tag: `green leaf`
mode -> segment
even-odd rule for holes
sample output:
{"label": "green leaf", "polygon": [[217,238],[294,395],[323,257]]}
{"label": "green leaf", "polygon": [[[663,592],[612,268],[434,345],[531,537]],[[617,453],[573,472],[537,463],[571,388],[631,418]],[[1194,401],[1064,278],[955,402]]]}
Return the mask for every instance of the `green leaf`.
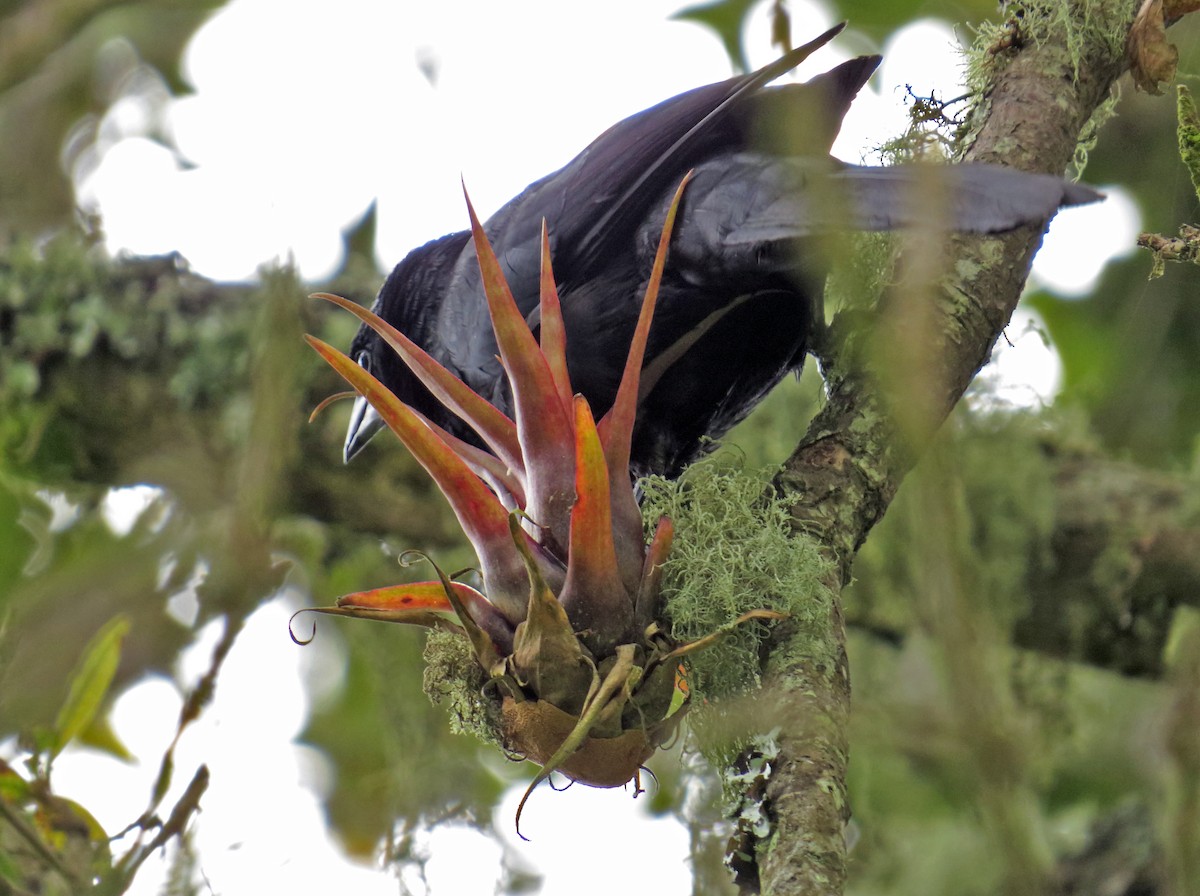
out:
{"label": "green leaf", "polygon": [[5,801],[15,806],[20,806],[32,797],[32,791],[29,783],[6,763],[0,760],[0,799]]}
{"label": "green leaf", "polygon": [[117,736],[108,719],[104,717],[94,718],[92,722],[78,737],[80,743],[89,747],[126,762],[133,762],[136,758]]}
{"label": "green leaf", "polygon": [[367,270],[376,270],[377,266],[374,259],[374,251],[377,229],[377,201],[373,199],[362,215],[342,231],[343,259],[336,276],[344,275],[356,265],[360,265]]}
{"label": "green leaf", "polygon": [[711,29],[721,41],[730,60],[738,72],[749,72],[749,66],[743,42],[743,36],[748,19],[756,4],[755,0],[719,0],[717,2],[687,7],[675,13],[671,18],[683,21],[690,21]]}
{"label": "green leaf", "polygon": [[54,797],[54,808],[68,819],[82,824],[87,830],[89,838],[96,843],[103,843],[108,839],[108,835],[103,827],[91,812],[81,804],[68,798]]}
{"label": "green leaf", "polygon": [[91,725],[101,707],[117,670],[122,643],[130,628],[129,618],[122,614],[113,618],[94,635],[85,650],[83,657],[72,676],[69,694],[55,721],[56,743],[52,753],[56,755]]}

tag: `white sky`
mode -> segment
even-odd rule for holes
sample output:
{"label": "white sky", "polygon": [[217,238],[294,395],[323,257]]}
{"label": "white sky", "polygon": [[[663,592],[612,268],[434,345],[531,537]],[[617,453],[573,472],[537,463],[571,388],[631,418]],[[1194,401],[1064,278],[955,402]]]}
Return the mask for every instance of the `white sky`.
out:
{"label": "white sky", "polygon": [[[339,261],[340,231],[379,198],[379,260],[387,268],[427,239],[464,227],[460,175],[482,214],[493,210],[532,180],[562,165],[610,123],[685,89],[729,76],[729,65],[717,40],[694,24],[668,21],[680,0],[615,0],[603,6],[606,15],[580,15],[580,7],[557,0],[510,2],[400,3],[376,0],[235,0],[200,30],[185,55],[185,70],[197,93],[169,104],[166,123],[182,158],[146,137],[145,105],[134,98],[118,104],[105,123],[102,161],[81,183],[81,197],[102,213],[111,250],[148,254],[179,250],[199,273],[222,280],[247,279],[267,260],[293,257],[305,278],[320,279]],[[849,161],[860,161],[875,143],[904,129],[903,84],[957,94],[959,67],[947,26],[925,20],[909,27],[888,47],[881,72],[852,110],[834,151]],[[1058,288],[1082,292],[1114,246],[1095,238],[1110,234],[1119,247],[1128,246],[1127,207],[1113,204],[1060,216],[1052,232],[1065,249],[1042,253],[1037,270]],[[867,48],[840,41],[798,69],[801,80]],[[796,37],[815,35],[833,22],[819,7],[793,2]],[[773,59],[763,22],[747,46],[753,66]],[[1087,242],[1083,261],[1069,249],[1080,240],[1058,235],[1069,219],[1079,219]],[[437,69],[436,88],[422,75],[417,62],[429,59]]]}
{"label": "white sky", "polygon": [[[379,262],[388,268],[415,245],[465,225],[459,178],[464,177],[478,209],[486,214],[534,179],[564,163],[613,121],[683,90],[730,75],[719,41],[693,24],[667,21],[681,0],[619,0],[581,6],[556,0],[457,0],[451,3],[350,0],[235,0],[200,30],[186,54],[186,71],[197,93],[169,104],[166,123],[186,164],[147,138],[145,105],[132,100],[119,104],[104,124],[103,157],[81,186],[81,195],[102,213],[111,250],[147,254],[179,250],[201,275],[228,280],[247,278],[271,258],[293,258],[303,276],[317,280],[337,266],[341,230],[379,198]],[[203,870],[220,896],[267,892],[396,893],[393,876],[345,861],[325,837],[318,796],[328,775],[320,756],[293,743],[308,706],[302,683],[308,663],[337,664],[318,646],[300,650],[287,637],[285,600],[258,611],[229,658],[215,705],[185,737],[178,756],[180,788],[200,761],[209,762],[214,776],[197,829]],[[576,787],[564,794],[536,794],[523,827],[535,840],[522,853],[546,875],[545,896],[585,896],[626,890],[630,871],[623,861],[604,861],[595,819],[620,817],[624,836],[656,856],[657,881],[638,881],[648,892],[687,892],[686,835],[674,821],[649,819],[627,794]],[[68,751],[57,767],[56,787],[95,811],[111,831],[140,814],[159,758],[172,733],[180,698],[171,684],[156,680],[135,687],[118,702],[113,724],[144,765],[124,766],[82,751]],[[882,72],[852,111],[835,151],[852,162],[904,127],[903,84],[952,96],[959,72],[948,27],[925,21],[908,28],[887,48]],[[1035,272],[1066,292],[1086,292],[1107,256],[1130,246],[1137,223],[1132,203],[1119,194],[1104,205],[1059,216]],[[434,894],[489,892],[498,872],[499,850],[468,831],[439,833],[429,871]],[[1058,377],[1055,355],[1036,338],[1017,340],[1015,394],[1052,395]],[[792,2],[793,31],[800,41],[833,24],[827,13],[804,2]],[[842,39],[800,69],[805,78],[867,48]],[[754,66],[774,58],[761,20],[748,47]],[[133,893],[157,893],[164,871],[161,863],[147,868]],[[184,681],[208,658],[206,648],[185,657]],[[511,793],[499,809],[498,827],[507,830],[515,803]],[[432,60],[437,70],[436,88],[418,70],[418,60]]]}

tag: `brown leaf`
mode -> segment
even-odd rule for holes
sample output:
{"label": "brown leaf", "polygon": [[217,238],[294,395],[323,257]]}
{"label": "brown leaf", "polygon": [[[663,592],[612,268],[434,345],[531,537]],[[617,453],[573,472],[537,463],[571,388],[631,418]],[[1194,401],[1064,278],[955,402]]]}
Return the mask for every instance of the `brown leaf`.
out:
{"label": "brown leaf", "polygon": [[1165,0],[1163,7],[1164,16],[1168,19],[1173,19],[1192,12],[1200,10],[1200,0]]}
{"label": "brown leaf", "polygon": [[[661,723],[648,730],[631,729],[614,738],[588,737],[566,758],[558,765],[558,769],[576,781],[595,787],[608,788],[622,786],[634,777],[641,766],[674,728],[674,724]],[[579,719],[545,701],[530,701],[518,702],[506,697],[502,705],[502,723],[508,748],[541,765],[547,764],[562,745],[577,730]]]}
{"label": "brown leaf", "polygon": [[520,517],[514,513],[510,518],[510,525],[515,543],[525,560],[531,581],[531,587],[526,618],[517,626],[513,641],[513,651],[510,659],[512,670],[522,687],[528,687],[540,700],[547,701],[568,712],[579,713],[583,707],[595,676],[594,665],[585,654],[563,607],[543,579],[531,555],[523,543]]}
{"label": "brown leaf", "polygon": [[[1174,79],[1178,60],[1178,49],[1166,41],[1163,0],[1145,0],[1136,18],[1128,36],[1126,49],[1131,73],[1137,87],[1157,96],[1162,93],[1161,84]],[[1194,9],[1200,0],[1176,0],[1171,7],[1176,12],[1180,7],[1189,6]]]}

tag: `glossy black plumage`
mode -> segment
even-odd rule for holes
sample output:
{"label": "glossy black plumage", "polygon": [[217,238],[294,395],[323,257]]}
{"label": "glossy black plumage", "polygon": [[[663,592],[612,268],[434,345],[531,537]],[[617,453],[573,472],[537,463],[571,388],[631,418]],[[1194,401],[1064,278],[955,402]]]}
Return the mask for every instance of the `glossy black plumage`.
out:
{"label": "glossy black plumage", "polygon": [[[819,307],[827,265],[810,241],[832,231],[889,229],[924,221],[948,229],[994,232],[1048,219],[1059,207],[1098,199],[1094,191],[1051,177],[980,165],[873,168],[844,165],[828,155],[849,104],[881,61],[876,55],[850,60],[804,84],[765,86],[831,38],[838,28],[762,70],[684,93],[614,125],[563,168],[531,185],[485,223],[518,304],[536,332],[541,219],[547,220],[562,303],[572,383],[600,416],[613,400],[669,197],[687,171],[695,169],[677,221],[646,357],[632,455],[633,472],[676,474],[702,451],[702,436],[719,437],[746,415],[783,376],[802,365]],[[411,253],[391,272],[373,308],[491,402],[511,413],[469,234],[465,231],[439,238]],[[436,401],[373,332],[365,328],[354,339],[350,354],[406,402],[462,438],[475,437]],[[360,399],[345,443],[346,460],[358,452],[379,424]],[[760,138],[760,122],[791,122],[786,156]]]}

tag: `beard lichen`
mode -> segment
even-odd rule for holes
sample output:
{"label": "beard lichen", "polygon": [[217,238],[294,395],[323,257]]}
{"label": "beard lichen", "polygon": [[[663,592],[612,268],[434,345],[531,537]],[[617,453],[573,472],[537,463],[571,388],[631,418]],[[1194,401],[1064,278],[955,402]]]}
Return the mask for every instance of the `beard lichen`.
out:
{"label": "beard lichen", "polygon": [[825,653],[823,620],[828,618],[827,604],[832,598],[825,583],[831,567],[814,542],[794,533],[786,500],[771,497],[768,487],[772,469],[749,474],[733,459],[719,455],[691,466],[677,482],[654,476],[642,481],[644,519],[650,524],[664,514],[675,521],[675,541],[664,567],[664,612],[672,637],[684,643],[722,631],[724,635],[705,649],[687,656],[687,682],[694,707],[742,694],[760,684],[770,626],[757,621],[730,627],[730,623],[751,610],[768,609],[788,613],[792,636],[788,648]]}
{"label": "beard lichen", "polygon": [[[958,147],[966,147],[973,141],[974,129],[984,116],[994,82],[1023,45],[1061,47],[1061,69],[1069,71],[1073,81],[1078,82],[1084,58],[1092,48],[1102,48],[1104,53],[1117,58],[1122,54],[1135,6],[1121,0],[1023,0],[1005,5],[1006,20],[986,24],[977,29],[971,45],[964,53],[966,84],[969,94],[976,98],[977,107],[965,119],[958,135]],[[1118,94],[1115,86],[1109,97],[1097,107],[1081,131],[1071,165],[1075,178],[1081,176],[1086,166],[1089,151],[1094,146],[1101,127],[1114,116]]]}
{"label": "beard lichen", "polygon": [[[743,615],[762,608],[787,613],[791,635],[786,649],[821,655],[827,652],[825,628],[831,596],[824,582],[832,569],[814,542],[794,533],[786,500],[771,497],[768,488],[773,469],[747,473],[730,455],[719,455],[691,466],[679,481],[654,476],[642,481],[642,514],[650,530],[664,514],[676,524],[673,548],[663,567],[664,595],[663,615],[675,642],[687,643],[720,633],[708,646],[685,656],[686,680],[695,721],[720,733],[703,752],[723,760],[734,757],[742,744],[730,742],[727,726],[718,721],[739,702],[733,699],[760,685],[771,623],[754,620],[734,624]],[[494,703],[483,691],[486,678],[465,638],[453,632],[431,631],[426,642],[424,688],[432,702],[447,708],[452,731],[471,734],[490,745],[502,742]]]}
{"label": "beard lichen", "polygon": [[1123,50],[1129,25],[1137,8],[1123,0],[1021,0],[1006,4],[1004,21],[988,23],[979,27],[966,59],[968,87],[974,92],[987,87],[996,74],[1006,66],[1012,51],[1028,44],[1039,46],[1049,44],[1061,46],[1064,52],[1064,61],[1077,81],[1084,57],[1092,46],[1101,46],[1111,55],[1119,55]]}
{"label": "beard lichen", "polygon": [[490,745],[500,745],[500,723],[495,701],[489,700],[483,693],[486,675],[476,659],[469,641],[465,636],[449,631],[431,630],[427,637],[424,653],[425,667],[422,687],[432,703],[444,706],[448,713],[452,732],[470,734]]}

